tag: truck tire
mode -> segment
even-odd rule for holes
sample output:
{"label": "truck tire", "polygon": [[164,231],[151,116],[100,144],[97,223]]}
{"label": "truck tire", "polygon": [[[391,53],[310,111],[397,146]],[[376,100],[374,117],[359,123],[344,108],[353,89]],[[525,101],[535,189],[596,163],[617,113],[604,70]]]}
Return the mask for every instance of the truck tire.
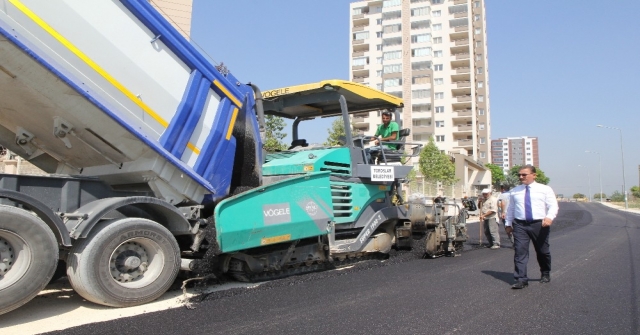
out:
{"label": "truck tire", "polygon": [[56,268],[58,257],[58,245],[54,234],[44,222],[34,215],[22,209],[8,206],[0,206],[0,314],[4,314],[21,306],[36,296],[49,282]]}
{"label": "truck tire", "polygon": [[103,221],[95,226],[86,239],[79,239],[72,248],[67,260],[67,276],[74,290],[84,298],[95,303],[115,307],[127,307],[146,303],[155,300],[168,290],[176,278],[180,268],[180,249],[173,235],[164,227],[154,221],[138,218],[128,218]]}

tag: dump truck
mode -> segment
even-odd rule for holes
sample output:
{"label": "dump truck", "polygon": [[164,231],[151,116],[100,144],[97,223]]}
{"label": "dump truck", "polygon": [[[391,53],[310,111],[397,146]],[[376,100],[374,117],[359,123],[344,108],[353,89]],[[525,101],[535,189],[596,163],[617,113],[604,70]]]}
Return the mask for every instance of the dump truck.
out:
{"label": "dump truck", "polygon": [[[393,248],[411,248],[414,239],[433,233],[438,225],[437,252],[453,252],[462,240],[463,223],[443,220],[425,223],[429,211],[424,203],[413,203],[402,200],[402,183],[413,167],[403,164],[407,157],[418,154],[420,145],[407,143],[405,137],[392,143],[398,150],[383,151],[373,164],[365,147],[370,138],[352,134],[349,116],[355,113],[392,109],[400,123],[401,99],[355,83],[333,80],[261,92],[256,85],[239,81],[226,69],[209,62],[145,0],[66,0],[62,1],[2,0],[0,10],[0,145],[46,172],[46,176],[0,174],[0,314],[14,310],[35,297],[54,277],[65,273],[73,289],[85,299],[104,306],[123,307],[151,302],[170,288],[179,273],[225,275],[244,281],[263,280],[325,269],[364,259],[383,257]],[[344,141],[334,147],[306,143],[298,130],[299,123],[327,117],[340,117],[346,122]],[[292,119],[292,144],[287,150],[269,153],[264,150],[266,114]]]}

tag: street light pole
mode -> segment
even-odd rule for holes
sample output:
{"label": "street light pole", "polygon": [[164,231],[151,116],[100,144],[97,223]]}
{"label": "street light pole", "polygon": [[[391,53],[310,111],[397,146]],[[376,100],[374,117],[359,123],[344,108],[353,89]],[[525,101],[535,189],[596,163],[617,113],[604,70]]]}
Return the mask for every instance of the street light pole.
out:
{"label": "street light pole", "polygon": [[591,189],[590,175],[589,170],[587,167],[581,165],[577,165],[580,167],[584,167],[587,171],[588,179],[589,195],[589,202],[593,201],[592,200]]}
{"label": "street light pole", "polygon": [[589,153],[598,154],[599,160],[599,177],[600,189],[600,193],[599,198],[600,196],[600,201],[602,204],[603,200],[602,183],[602,178],[601,180],[602,175],[601,170],[601,157],[599,152],[591,151],[587,150],[586,153]]}
{"label": "street light pole", "polygon": [[622,158],[622,171],[623,183],[624,195],[625,209],[628,209],[628,204],[627,193],[625,177],[624,157],[623,150],[623,142],[622,131],[620,128],[608,126],[601,125],[597,125],[597,127],[603,128],[614,129],[619,131],[620,137],[621,156]]}

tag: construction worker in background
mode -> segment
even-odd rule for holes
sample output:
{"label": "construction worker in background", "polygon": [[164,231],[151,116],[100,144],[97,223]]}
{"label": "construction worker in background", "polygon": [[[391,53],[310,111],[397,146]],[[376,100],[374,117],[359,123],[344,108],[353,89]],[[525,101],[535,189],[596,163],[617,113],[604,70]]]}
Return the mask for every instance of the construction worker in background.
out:
{"label": "construction worker in background", "polygon": [[[506,211],[508,207],[509,203],[509,198],[510,192],[509,194],[510,187],[507,185],[501,185],[501,193],[498,199],[498,214],[499,220],[506,232],[505,221],[506,223]],[[511,243],[511,246],[513,249],[514,243],[513,235],[510,233],[506,233]]]}
{"label": "construction worker in background", "polygon": [[497,203],[497,199],[493,197],[489,188],[482,189],[482,202],[480,206],[480,222],[484,228],[484,232],[489,243],[488,247],[492,249],[500,249],[500,244],[499,229],[497,221],[496,222],[498,209]]}

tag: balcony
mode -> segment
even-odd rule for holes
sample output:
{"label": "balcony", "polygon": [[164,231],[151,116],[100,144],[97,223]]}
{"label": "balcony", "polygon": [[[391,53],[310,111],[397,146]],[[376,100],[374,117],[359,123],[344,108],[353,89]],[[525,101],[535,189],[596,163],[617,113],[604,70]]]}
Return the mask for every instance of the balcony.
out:
{"label": "balcony", "polygon": [[454,55],[456,60],[465,60],[470,58],[470,54],[468,53],[459,53],[461,54],[456,54]]}
{"label": "balcony", "polygon": [[352,123],[360,123],[365,122],[365,118],[363,117],[353,117],[352,119]]}
{"label": "balcony", "polygon": [[366,26],[356,26],[358,27],[353,27],[352,31],[354,32],[363,31]]}
{"label": "balcony", "polygon": [[454,5],[465,4],[467,3],[467,0],[454,0]]}
{"label": "balcony", "polygon": [[453,131],[454,133],[459,132],[470,132],[473,130],[473,126],[468,124],[461,124],[457,125],[454,125],[454,129]]}
{"label": "balcony", "polygon": [[460,82],[455,82],[456,88],[469,88],[471,87],[471,83],[468,81],[458,81]]}
{"label": "balcony", "polygon": [[362,83],[367,79],[369,78],[369,76],[365,76],[363,77],[353,77],[353,82]]}
{"label": "balcony", "polygon": [[355,45],[363,44],[365,40],[353,40],[352,44]]}
{"label": "balcony", "polygon": [[351,123],[354,128],[358,130],[366,132],[367,131],[369,131],[369,123],[365,122],[355,122],[355,121]]}
{"label": "balcony", "polygon": [[472,115],[472,110],[470,109],[465,109],[461,110],[456,110],[452,111],[454,112],[453,118],[467,117],[471,117]]}
{"label": "balcony", "polygon": [[465,102],[472,101],[472,96],[470,95],[463,95],[461,96],[456,96],[457,102]]}
{"label": "balcony", "polygon": [[430,126],[423,125],[421,126],[412,126],[412,133],[416,134],[429,133],[432,129],[432,127]]}
{"label": "balcony", "polygon": [[363,57],[365,53],[363,52],[365,51],[362,51],[358,52],[354,52],[352,53],[352,57]]}
{"label": "balcony", "polygon": [[455,68],[456,74],[465,74],[470,73],[470,68],[468,67],[461,67],[459,68]]}
{"label": "balcony", "polygon": [[468,12],[459,12],[461,13],[456,13],[454,14],[454,18],[461,18],[468,17]]}
{"label": "balcony", "polygon": [[365,17],[365,14],[363,13],[360,14],[352,15],[352,19],[354,20],[361,19]]}
{"label": "balcony", "polygon": [[463,26],[455,27],[455,32],[468,32],[469,28],[468,24],[467,26]]}
{"label": "balcony", "polygon": [[[457,46],[468,45],[469,43],[469,39],[458,39],[460,40],[455,40],[455,45]],[[355,44],[355,41],[354,42]]]}
{"label": "balcony", "polygon": [[461,139],[457,141],[457,146],[460,147],[472,147],[473,145],[473,140],[471,139]]}

